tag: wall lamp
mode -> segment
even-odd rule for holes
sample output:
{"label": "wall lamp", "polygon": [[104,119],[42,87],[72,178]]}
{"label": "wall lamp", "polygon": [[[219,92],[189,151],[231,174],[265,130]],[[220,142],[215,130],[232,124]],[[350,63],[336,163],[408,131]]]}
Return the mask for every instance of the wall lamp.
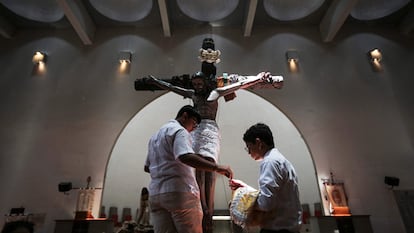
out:
{"label": "wall lamp", "polygon": [[72,186],[72,182],[60,182],[58,185],[58,190],[59,192],[63,192],[65,194],[69,194],[66,192],[68,192],[74,189],[103,189],[101,188],[96,188],[98,187],[91,188],[90,186],[91,178],[89,175],[87,178],[87,184],[85,188],[74,187]]}
{"label": "wall lamp", "polygon": [[60,182],[58,185],[58,191],[61,192],[65,193],[65,194],[69,191],[73,189],[79,189],[77,188],[73,188],[72,186],[72,182]]}
{"label": "wall lamp", "polygon": [[382,58],[382,54],[380,50],[377,48],[374,49],[370,51],[369,52],[371,59],[372,62],[380,62]]}
{"label": "wall lamp", "polygon": [[394,186],[399,186],[400,181],[399,178],[395,177],[393,177],[385,176],[384,179],[384,183],[390,186],[390,187],[392,190]]}
{"label": "wall lamp", "polygon": [[125,51],[121,51],[119,54],[119,60],[120,64],[126,63],[130,64],[128,63],[131,63],[131,59],[132,55],[131,52]]}
{"label": "wall lamp", "polygon": [[377,48],[374,48],[368,52],[369,58],[370,56],[372,66],[375,71],[381,71],[382,69],[381,63],[380,63],[382,59],[382,55],[381,51]]}
{"label": "wall lamp", "polygon": [[44,64],[46,62],[47,56],[45,53],[37,51],[33,56],[32,59],[33,64],[37,65],[40,64]]}
{"label": "wall lamp", "polygon": [[298,70],[298,66],[299,56],[297,51],[295,50],[290,50],[286,52],[286,58],[288,63],[289,69],[291,72],[297,72]]}
{"label": "wall lamp", "polygon": [[120,52],[119,53],[119,61],[120,65],[119,67],[119,71],[121,74],[125,74],[129,73],[131,60],[132,56],[132,53],[128,51],[122,51]]}

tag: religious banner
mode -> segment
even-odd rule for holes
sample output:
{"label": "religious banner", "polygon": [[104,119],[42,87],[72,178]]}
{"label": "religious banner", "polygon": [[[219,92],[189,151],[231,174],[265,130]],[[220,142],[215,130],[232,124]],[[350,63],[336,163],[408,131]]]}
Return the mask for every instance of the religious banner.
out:
{"label": "religious banner", "polygon": [[74,218],[80,219],[93,218],[92,211],[94,202],[95,190],[95,189],[88,188],[86,189],[80,189],[78,195],[77,205],[76,210],[76,217]]}
{"label": "religious banner", "polygon": [[332,215],[337,216],[345,216],[350,215],[349,208],[347,202],[347,198],[345,193],[344,184],[342,183],[325,183],[325,187],[330,205],[330,210]]}

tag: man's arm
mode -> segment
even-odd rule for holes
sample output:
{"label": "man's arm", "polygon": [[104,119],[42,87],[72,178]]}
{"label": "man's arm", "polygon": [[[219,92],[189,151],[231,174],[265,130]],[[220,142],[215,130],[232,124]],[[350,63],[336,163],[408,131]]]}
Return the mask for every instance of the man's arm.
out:
{"label": "man's arm", "polygon": [[192,89],[188,89],[176,86],[170,83],[156,78],[150,75],[147,79],[146,82],[150,84],[153,84],[163,89],[171,91],[182,96],[186,98],[191,98],[194,93],[194,90]]}
{"label": "man's arm", "polygon": [[233,176],[233,172],[229,166],[217,165],[219,164],[214,163],[202,158],[200,155],[194,154],[186,154],[179,156],[179,160],[185,164],[192,167],[196,168],[196,169],[209,171],[216,172],[227,177],[231,179]]}

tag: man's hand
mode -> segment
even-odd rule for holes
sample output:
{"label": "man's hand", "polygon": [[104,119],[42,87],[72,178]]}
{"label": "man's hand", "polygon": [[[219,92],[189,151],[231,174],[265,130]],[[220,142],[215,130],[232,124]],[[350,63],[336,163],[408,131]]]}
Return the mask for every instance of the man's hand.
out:
{"label": "man's hand", "polygon": [[229,178],[230,179],[232,179],[233,175],[233,172],[229,166],[217,165],[216,172]]}
{"label": "man's hand", "polygon": [[283,80],[284,80],[282,76],[272,76],[270,72],[262,72],[258,74],[257,77],[262,77],[260,78],[264,81],[263,82],[270,84],[275,88],[280,89],[283,87]]}
{"label": "man's hand", "polygon": [[263,79],[261,80],[267,81],[272,79],[272,76],[270,72],[260,72],[257,76],[257,77]]}
{"label": "man's hand", "polygon": [[233,191],[241,187],[245,187],[246,185],[243,181],[235,179],[230,179],[229,181],[229,185],[230,187]]}

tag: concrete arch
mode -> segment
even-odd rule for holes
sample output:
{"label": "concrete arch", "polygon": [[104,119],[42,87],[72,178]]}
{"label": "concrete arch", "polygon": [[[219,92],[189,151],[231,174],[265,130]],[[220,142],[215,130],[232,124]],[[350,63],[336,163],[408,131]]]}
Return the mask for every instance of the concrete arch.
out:
{"label": "concrete arch", "polygon": [[[254,123],[261,122],[268,124],[274,133],[276,147],[293,163],[299,176],[301,203],[309,203],[312,209],[313,203],[321,202],[315,168],[311,155],[303,138],[291,121],[276,107],[258,95],[244,90],[238,90],[237,98],[229,102],[220,99],[217,121],[221,131],[222,143],[219,162],[231,166],[235,174],[235,178],[240,179],[252,186],[257,188],[258,168],[258,163],[252,160],[245,151],[242,136],[246,129]],[[115,144],[108,162],[102,199],[102,203],[107,209],[111,206],[117,206],[119,211],[125,207],[132,208],[134,214],[139,202],[139,197],[141,188],[148,185],[150,179],[149,175],[143,171],[149,137],[163,124],[169,119],[174,118],[179,108],[184,105],[191,104],[189,100],[170,92],[159,97],[138,112],[125,127]],[[228,209],[228,203],[231,198],[231,192],[227,185],[229,181],[224,177],[219,177],[216,184],[215,209]]]}

